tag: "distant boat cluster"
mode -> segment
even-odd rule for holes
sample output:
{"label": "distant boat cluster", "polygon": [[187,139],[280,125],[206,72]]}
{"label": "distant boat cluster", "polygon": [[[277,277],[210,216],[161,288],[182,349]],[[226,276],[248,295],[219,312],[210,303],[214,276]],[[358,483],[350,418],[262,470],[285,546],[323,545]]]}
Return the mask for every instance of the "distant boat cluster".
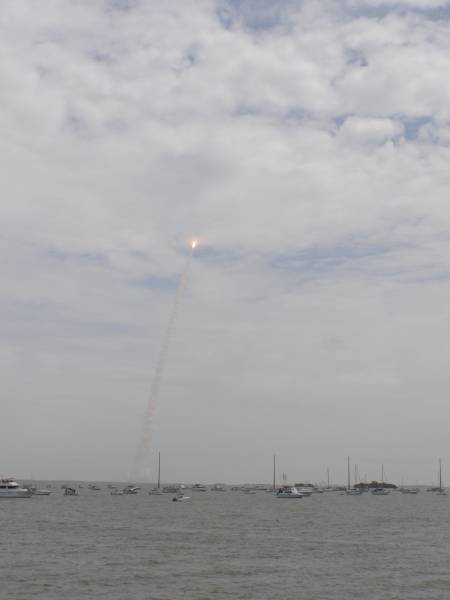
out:
{"label": "distant boat cluster", "polygon": [[[149,495],[157,495],[172,494],[174,501],[184,501],[192,498],[187,493],[191,494],[213,492],[240,492],[247,495],[252,495],[263,492],[269,493],[280,499],[300,499],[320,494],[333,493],[350,496],[361,496],[365,494],[371,494],[375,496],[386,496],[393,492],[416,495],[422,489],[418,487],[400,486],[386,482],[373,481],[369,483],[358,483],[351,486],[319,486],[308,483],[287,484],[285,480],[282,486],[276,486],[265,484],[230,485],[219,483],[208,485],[197,483],[190,485],[179,483],[154,487],[148,490],[144,487],[134,484],[127,484],[123,486],[115,484],[108,484],[100,485],[96,483],[62,484],[60,488],[64,496],[78,496],[82,493],[102,492],[107,491],[112,496],[136,495],[140,492]],[[35,496],[47,496],[58,490],[52,484],[48,484],[44,489],[32,484],[19,484],[15,478],[0,478],[0,498],[31,498]],[[422,488],[438,495],[446,495],[446,491],[441,485]]]}
{"label": "distant boat cluster", "polygon": [[[191,498],[184,493],[188,490],[192,493],[219,492],[239,492],[252,495],[258,492],[268,492],[281,499],[300,499],[317,494],[336,492],[349,496],[361,496],[367,492],[375,496],[387,496],[393,491],[410,495],[417,495],[421,489],[417,486],[399,486],[385,481],[383,466],[381,471],[382,475],[381,481],[362,482],[356,483],[356,472],[355,483],[351,486],[350,475],[350,456],[347,460],[347,486],[330,486],[329,471],[327,486],[320,486],[309,483],[303,483],[287,484],[287,475],[283,472],[283,485],[276,486],[276,465],[274,456],[273,471],[273,484],[258,484],[230,485],[219,483],[208,485],[197,483],[188,486],[181,483],[166,485],[161,485],[160,472],[160,456],[158,456],[158,480],[157,485],[146,492],[150,495],[174,494],[173,501],[184,501]],[[17,498],[30,498],[34,496],[49,496],[52,492],[52,483],[43,488],[33,483],[19,484],[14,477],[0,478],[0,499]],[[142,489],[140,485],[128,483],[122,486],[110,483],[105,485],[111,496],[137,495]],[[61,484],[64,496],[78,496],[82,488],[91,492],[102,491],[102,487],[96,483],[80,483],[76,485]],[[439,458],[439,485],[426,488],[426,491],[443,496],[448,495],[442,484],[442,462]]]}

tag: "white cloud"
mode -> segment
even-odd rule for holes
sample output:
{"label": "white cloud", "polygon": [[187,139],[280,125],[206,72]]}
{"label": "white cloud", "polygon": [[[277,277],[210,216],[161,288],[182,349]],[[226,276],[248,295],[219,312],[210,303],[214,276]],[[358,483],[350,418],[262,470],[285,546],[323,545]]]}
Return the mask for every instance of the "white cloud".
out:
{"label": "white cloud", "polygon": [[340,134],[346,138],[360,142],[367,142],[382,143],[399,137],[403,132],[403,128],[401,124],[391,119],[355,117],[348,117],[345,121],[340,129]]}
{"label": "white cloud", "polygon": [[[386,446],[399,435],[405,409],[417,423],[425,418],[421,395],[433,397],[433,409],[440,408],[447,379],[443,361],[446,353],[448,234],[450,215],[448,204],[448,24],[414,12],[351,16],[350,5],[312,2],[289,3],[275,26],[252,27],[237,18],[227,29],[217,16],[219,4],[203,1],[135,3],[129,10],[113,10],[111,3],[42,1],[38,10],[31,0],[4,1],[1,18],[0,117],[3,176],[2,227],[4,340],[0,353],[10,365],[4,386],[10,400],[2,416],[25,428],[31,445],[43,432],[52,439],[86,425],[84,447],[61,449],[61,460],[48,461],[45,448],[35,448],[37,474],[45,462],[49,476],[64,476],[64,464],[80,463],[73,476],[125,477],[134,451],[135,436],[177,277],[185,261],[187,241],[195,234],[201,241],[170,353],[170,366],[158,412],[154,443],[164,445],[174,466],[170,477],[194,477],[188,466],[196,461],[206,478],[262,478],[267,466],[254,456],[236,472],[230,463],[212,464],[189,444],[193,438],[226,446],[235,435],[237,453],[246,454],[248,436],[256,434],[257,455],[272,454],[266,443],[269,432],[286,457],[297,455],[290,442],[306,421],[305,444],[311,444],[318,430],[330,431],[329,444],[311,466],[311,478],[333,456],[366,450],[352,434],[360,427],[375,428],[389,412]],[[17,451],[9,456],[12,471],[29,473],[28,456]],[[186,463],[169,441],[175,437],[186,449]],[[106,460],[98,451],[98,431],[108,450]],[[293,457],[284,470],[302,469]],[[5,457],[12,439],[5,438],[1,451]],[[443,453],[436,443],[428,452]]]}

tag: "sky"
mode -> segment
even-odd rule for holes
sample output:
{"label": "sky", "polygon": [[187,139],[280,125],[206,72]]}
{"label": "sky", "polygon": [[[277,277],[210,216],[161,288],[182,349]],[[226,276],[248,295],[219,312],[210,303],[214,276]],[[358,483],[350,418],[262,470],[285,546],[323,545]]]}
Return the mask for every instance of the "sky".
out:
{"label": "sky", "polygon": [[0,238],[2,262],[0,358],[2,366],[0,474],[40,479],[127,480],[131,471],[154,372],[191,240],[198,239],[167,353],[164,377],[153,419],[149,465],[154,478],[159,450],[163,481],[210,482],[272,481],[272,455],[290,481],[324,481],[328,467],[334,482],[345,481],[347,455],[366,479],[379,478],[382,464],[389,481],[429,484],[437,479],[438,456],[443,458],[443,477],[450,481],[449,393],[450,323],[450,2],[438,0],[44,0],[3,0],[0,18],[0,151],[2,175]]}

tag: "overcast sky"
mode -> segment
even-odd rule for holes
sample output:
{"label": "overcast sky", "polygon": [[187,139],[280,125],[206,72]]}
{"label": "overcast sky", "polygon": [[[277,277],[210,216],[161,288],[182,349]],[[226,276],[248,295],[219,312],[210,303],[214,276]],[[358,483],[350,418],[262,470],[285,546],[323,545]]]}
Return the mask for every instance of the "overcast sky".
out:
{"label": "overcast sky", "polygon": [[330,466],[333,481],[345,480],[347,454],[367,478],[378,478],[383,463],[388,479],[412,483],[436,481],[438,456],[442,456],[450,483],[450,3],[441,0],[73,0],[2,0],[0,19],[1,232],[2,270],[0,355],[2,368],[0,472],[20,477],[125,480],[131,471],[153,374],[178,283],[194,236],[199,239],[169,348],[165,375],[154,418],[150,463],[154,471],[160,449],[163,481],[271,481],[272,455],[290,480],[322,480]]}

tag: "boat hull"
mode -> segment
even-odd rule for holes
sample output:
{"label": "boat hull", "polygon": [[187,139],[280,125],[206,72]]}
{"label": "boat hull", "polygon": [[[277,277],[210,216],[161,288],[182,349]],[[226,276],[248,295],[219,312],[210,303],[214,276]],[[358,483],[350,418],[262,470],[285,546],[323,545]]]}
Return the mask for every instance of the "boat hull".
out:
{"label": "boat hull", "polygon": [[277,494],[276,497],[282,499],[302,499],[303,497],[303,495],[281,495]]}
{"label": "boat hull", "polygon": [[26,498],[31,498],[32,494],[30,490],[26,489],[18,489],[14,490],[5,490],[0,493],[0,499],[5,499]]}

